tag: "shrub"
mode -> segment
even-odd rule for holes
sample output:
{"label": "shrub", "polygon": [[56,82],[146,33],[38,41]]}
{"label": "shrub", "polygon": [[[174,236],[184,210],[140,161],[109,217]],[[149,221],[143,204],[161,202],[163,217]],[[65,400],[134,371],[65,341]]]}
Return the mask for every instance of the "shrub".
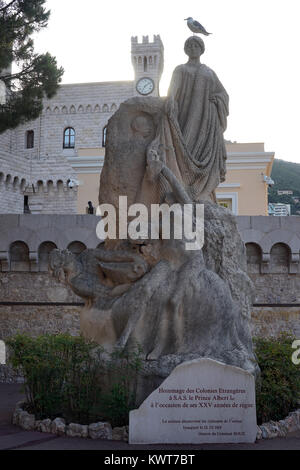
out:
{"label": "shrub", "polygon": [[129,411],[135,408],[136,402],[137,382],[139,373],[142,369],[141,350],[137,345],[136,349],[128,353],[128,351],[116,349],[111,355],[110,359],[106,366],[108,375],[108,381],[111,385],[109,392],[103,395],[103,412],[106,418],[114,425],[118,425],[120,426],[128,424],[128,419]]}
{"label": "shrub", "polygon": [[61,417],[65,418],[69,422],[75,422],[83,424],[89,424],[104,418],[112,418],[115,425],[128,424],[128,411],[134,407],[137,375],[142,363],[138,359],[140,352],[126,353],[122,351],[117,351],[109,355],[95,343],[87,341],[81,337],[74,337],[66,335],[44,335],[34,338],[24,335],[18,335],[6,341],[11,350],[10,363],[24,376],[24,389],[27,401],[27,409],[39,419]]}
{"label": "shrub", "polygon": [[289,412],[297,408],[297,401],[299,400],[300,388],[300,367],[294,364],[291,359],[293,350],[291,346],[295,338],[288,334],[284,333],[277,338],[255,338],[254,343],[259,366],[261,370],[261,379],[257,381],[256,398],[258,424],[271,420],[279,420],[285,418]]}

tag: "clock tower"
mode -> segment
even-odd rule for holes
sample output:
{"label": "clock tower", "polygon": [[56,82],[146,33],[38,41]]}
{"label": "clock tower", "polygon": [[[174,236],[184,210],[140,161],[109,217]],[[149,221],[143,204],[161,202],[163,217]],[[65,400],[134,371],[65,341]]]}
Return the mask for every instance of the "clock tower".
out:
{"label": "clock tower", "polygon": [[159,35],[154,35],[153,42],[149,42],[149,36],[143,36],[143,40],[140,44],[137,37],[131,37],[131,56],[135,74],[134,83],[134,94],[138,96],[159,96],[159,84],[164,65],[164,47]]}

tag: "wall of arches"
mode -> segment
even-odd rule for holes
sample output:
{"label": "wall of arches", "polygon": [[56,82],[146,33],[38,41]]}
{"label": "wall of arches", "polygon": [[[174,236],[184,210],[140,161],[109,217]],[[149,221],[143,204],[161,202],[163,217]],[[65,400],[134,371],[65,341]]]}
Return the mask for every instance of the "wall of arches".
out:
{"label": "wall of arches", "polygon": [[263,252],[261,246],[256,243],[250,242],[245,244],[246,246],[247,259],[248,273],[272,274],[291,273],[295,273],[294,271],[298,272],[297,266],[292,261],[292,255],[290,246],[285,243],[274,243],[271,248],[269,253],[263,257]]}
{"label": "wall of arches", "polygon": [[[300,265],[299,261],[300,249],[300,218],[238,217],[237,219],[239,228],[246,247],[248,273],[255,285],[255,303],[300,303]],[[0,215],[0,272],[25,273],[47,273],[49,254],[53,248],[68,249],[77,255],[87,248],[96,248],[100,242],[97,238],[96,233],[97,217],[86,215],[32,215]],[[262,224],[259,231],[258,224]]]}
{"label": "wall of arches", "polygon": [[10,172],[0,171],[0,213],[3,212],[4,213],[9,212],[13,214],[22,213],[24,204],[24,189],[26,185],[26,179],[21,177],[17,174]]}
{"label": "wall of arches", "polygon": [[[51,251],[58,248],[55,242],[49,241],[42,242],[39,246],[36,252],[31,252],[27,244],[22,241],[14,241],[10,246],[7,254],[6,265],[7,270],[14,272],[47,272],[48,270],[49,255]],[[61,249],[67,249],[77,256],[83,251],[87,249],[86,245],[79,241],[73,241]]]}
{"label": "wall of arches", "polygon": [[237,219],[242,237],[245,243],[247,256],[247,269],[255,287],[255,302],[266,304],[287,304],[300,303],[300,217],[238,217]]}
{"label": "wall of arches", "polygon": [[[80,334],[80,313],[83,300],[79,298],[64,284],[60,282],[48,273],[48,265],[49,253],[55,248],[71,250],[76,256],[86,249],[96,248],[101,242],[96,236],[97,217],[89,215],[0,215],[0,339],[5,339],[18,331],[34,335],[45,333],[55,334],[61,332],[66,332],[76,335]],[[254,303],[263,305],[253,306],[251,327],[254,334],[260,336],[276,335],[282,331],[290,331],[300,338],[300,273],[296,255],[299,254],[298,235],[300,231],[300,218],[287,218],[280,220],[271,220],[267,217],[253,218],[238,217],[237,222],[246,245],[248,272],[255,286],[255,296]],[[263,224],[264,229],[259,231],[257,226],[253,228],[256,223]],[[284,222],[286,226],[278,228]],[[283,230],[281,239],[279,230]]]}
{"label": "wall of arches", "polygon": [[0,215],[0,271],[5,272],[45,272],[48,268],[48,259],[50,251],[55,248],[62,249],[68,249],[76,255],[87,248],[96,248],[100,242],[96,235],[96,226],[99,218],[88,215],[15,215]]}
{"label": "wall of arches", "polygon": [[247,250],[247,259],[250,272],[257,272],[263,274],[277,274],[284,273],[295,274],[300,273],[300,217],[277,217],[247,216],[239,216],[237,219],[241,235]]}
{"label": "wall of arches", "polygon": [[113,102],[111,103],[84,104],[74,105],[76,104],[68,105],[51,105],[47,106],[45,110],[45,114],[56,114],[54,115],[63,114],[75,114],[80,113],[78,114],[95,113],[112,113],[116,112],[118,108],[118,104]]}

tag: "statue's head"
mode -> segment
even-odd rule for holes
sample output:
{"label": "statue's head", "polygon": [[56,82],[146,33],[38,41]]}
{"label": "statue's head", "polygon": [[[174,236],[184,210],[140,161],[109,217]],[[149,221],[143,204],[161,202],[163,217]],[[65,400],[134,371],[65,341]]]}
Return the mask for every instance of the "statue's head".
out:
{"label": "statue's head", "polygon": [[187,55],[191,58],[201,57],[200,56],[205,52],[205,46],[204,42],[200,37],[196,36],[190,36],[186,41],[184,46],[184,50]]}

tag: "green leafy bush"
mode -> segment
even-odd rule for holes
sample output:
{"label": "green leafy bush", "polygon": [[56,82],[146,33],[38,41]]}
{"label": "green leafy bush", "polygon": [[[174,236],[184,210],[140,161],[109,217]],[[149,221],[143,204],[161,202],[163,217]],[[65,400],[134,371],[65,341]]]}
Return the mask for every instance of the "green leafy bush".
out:
{"label": "green leafy bush", "polygon": [[271,420],[279,420],[285,418],[289,412],[297,408],[297,404],[300,394],[300,367],[294,364],[291,359],[293,351],[291,346],[295,338],[288,334],[284,333],[277,338],[255,338],[254,342],[255,346],[255,350],[261,371],[261,379],[257,382],[256,399],[258,424]]}
{"label": "green leafy bush", "polygon": [[108,375],[108,380],[112,387],[110,387],[109,392],[103,395],[103,412],[108,420],[114,425],[122,426],[128,424],[129,411],[135,408],[138,375],[142,368],[141,353],[141,349],[136,345],[136,349],[129,354],[127,350],[115,350],[112,354],[106,368]]}
{"label": "green leafy bush", "polygon": [[24,376],[24,390],[26,395],[28,411],[34,413],[38,419],[62,417],[71,422],[86,424],[104,419],[112,419],[115,425],[128,424],[128,412],[135,407],[135,398],[137,375],[141,368],[140,351],[129,354],[122,351],[116,351],[112,354],[108,354],[95,343],[87,341],[81,337],[73,337],[69,335],[44,335],[34,338],[24,335],[18,335],[6,341],[10,351],[10,363]]}

